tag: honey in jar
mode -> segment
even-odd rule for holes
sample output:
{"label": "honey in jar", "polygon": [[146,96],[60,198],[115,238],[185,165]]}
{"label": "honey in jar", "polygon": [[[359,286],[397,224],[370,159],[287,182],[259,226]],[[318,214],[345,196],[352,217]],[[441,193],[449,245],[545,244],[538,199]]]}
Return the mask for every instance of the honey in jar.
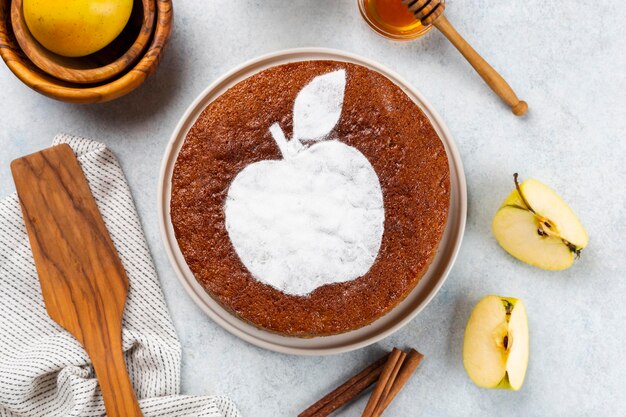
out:
{"label": "honey in jar", "polygon": [[415,38],[425,33],[431,27],[424,27],[411,13],[406,6],[402,4],[401,0],[358,0],[360,11],[367,23],[378,33],[388,38],[400,40],[406,40]]}

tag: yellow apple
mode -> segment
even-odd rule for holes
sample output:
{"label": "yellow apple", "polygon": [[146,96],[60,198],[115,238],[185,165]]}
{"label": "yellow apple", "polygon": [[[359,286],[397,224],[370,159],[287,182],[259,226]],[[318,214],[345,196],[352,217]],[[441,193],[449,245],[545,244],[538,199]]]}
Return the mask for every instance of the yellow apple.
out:
{"label": "yellow apple", "polygon": [[529,356],[529,336],[527,315],[525,307],[522,301],[514,298],[490,295],[483,298],[476,306],[472,312],[465,331],[463,349],[463,358],[464,366],[471,380],[477,385],[484,388],[496,388],[518,390],[522,387],[525,377]]}
{"label": "yellow apple", "polygon": [[588,236],[583,226],[569,206],[550,188],[537,180],[531,179],[525,181],[521,184],[517,184],[517,174],[515,174],[516,189],[507,197],[493,219],[492,228],[494,235],[499,243],[509,254],[526,263],[548,270],[561,270],[570,267],[575,258],[588,243]]}
{"label": "yellow apple", "polygon": [[26,23],[30,32],[45,48],[57,54],[69,57],[78,57],[88,55],[103,48],[116,38],[127,24],[133,7],[133,0],[23,0],[23,11]]}

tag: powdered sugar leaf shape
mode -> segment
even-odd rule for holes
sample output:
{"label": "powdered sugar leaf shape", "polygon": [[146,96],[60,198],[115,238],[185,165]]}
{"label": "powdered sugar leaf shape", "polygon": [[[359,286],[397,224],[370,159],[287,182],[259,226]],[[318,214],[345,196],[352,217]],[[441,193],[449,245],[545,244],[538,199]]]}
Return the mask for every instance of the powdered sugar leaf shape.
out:
{"label": "powdered sugar leaf shape", "polygon": [[295,101],[293,116],[293,140],[310,141],[317,141],[322,139],[330,133],[340,119],[343,103],[346,81],[346,71],[342,69],[316,77],[300,91]]}

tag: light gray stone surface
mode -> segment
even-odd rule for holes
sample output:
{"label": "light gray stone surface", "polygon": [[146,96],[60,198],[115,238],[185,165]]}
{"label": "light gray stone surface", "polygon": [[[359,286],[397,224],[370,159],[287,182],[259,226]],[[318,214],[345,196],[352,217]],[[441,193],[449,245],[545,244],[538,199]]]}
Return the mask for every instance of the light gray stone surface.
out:
{"label": "light gray stone surface", "polygon": [[[626,146],[624,136],[626,129],[626,6],[623,2],[517,1],[448,1],[448,17],[530,105],[530,115],[522,120],[511,115],[441,34],[433,32],[415,42],[395,43],[376,36],[361,20],[354,0],[280,1],[183,0],[175,3],[175,31],[159,70],[139,91],[112,103],[88,106],[69,105],[44,98],[21,84],[4,65],[0,65],[0,196],[13,192],[9,161],[47,146],[58,131],[96,138],[108,144],[120,159],[131,186],[184,351],[183,391],[192,394],[223,393],[232,396],[247,417],[293,415],[391,346],[414,346],[427,355],[423,365],[389,410],[389,416],[561,416],[624,415],[626,408],[624,345],[626,341],[626,264],[623,246],[626,234]],[[236,65],[264,53],[299,46],[325,46],[357,53],[389,66],[415,84],[441,114],[457,143],[466,169],[469,197],[468,223],[464,241],[454,269],[437,297],[415,320],[393,336],[367,349],[331,357],[293,357],[261,350],[239,340],[218,327],[196,307],[177,280],[165,256],[156,223],[156,192],[160,160],[172,130],[188,105],[209,83]],[[571,269],[558,273],[542,271],[516,261],[499,248],[490,231],[491,216],[512,188],[512,173],[517,171],[524,177],[535,177],[556,188],[578,213],[590,235],[590,245]],[[531,353],[526,383],[520,392],[492,391],[475,388],[462,368],[461,349],[464,327],[474,303],[490,292],[524,299],[530,315]],[[358,416],[366,401],[362,398],[341,415]]]}

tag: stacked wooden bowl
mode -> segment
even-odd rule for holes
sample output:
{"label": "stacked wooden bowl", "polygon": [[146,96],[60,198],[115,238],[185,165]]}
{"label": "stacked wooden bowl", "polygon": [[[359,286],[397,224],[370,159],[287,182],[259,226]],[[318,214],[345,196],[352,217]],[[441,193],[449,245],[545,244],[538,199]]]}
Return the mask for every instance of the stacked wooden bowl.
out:
{"label": "stacked wooden bowl", "polygon": [[172,0],[134,0],[132,13],[126,26],[116,39],[103,49],[85,57],[71,58],[60,56],[44,48],[29,32],[22,11],[22,0],[0,0],[0,55],[12,72],[24,83],[39,93],[58,100],[74,103],[93,103],[109,101],[121,97],[139,87],[156,68],[162,51],[171,33],[172,19]]}

